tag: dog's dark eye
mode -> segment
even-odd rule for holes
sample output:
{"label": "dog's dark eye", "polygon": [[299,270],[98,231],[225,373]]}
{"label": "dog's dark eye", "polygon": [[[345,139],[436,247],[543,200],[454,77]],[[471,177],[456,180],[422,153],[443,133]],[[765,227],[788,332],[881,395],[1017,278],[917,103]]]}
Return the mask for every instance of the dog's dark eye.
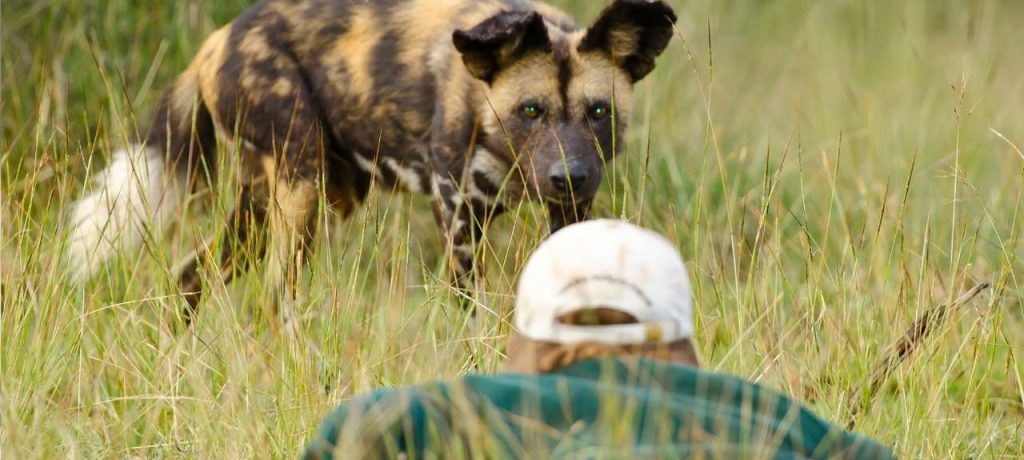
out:
{"label": "dog's dark eye", "polygon": [[600,121],[605,119],[609,116],[611,111],[609,106],[604,103],[597,103],[592,105],[588,111],[588,116],[589,120],[594,121]]}
{"label": "dog's dark eye", "polygon": [[523,116],[529,119],[536,119],[540,117],[544,112],[544,108],[537,103],[533,102],[529,102],[524,104],[520,107],[520,111]]}

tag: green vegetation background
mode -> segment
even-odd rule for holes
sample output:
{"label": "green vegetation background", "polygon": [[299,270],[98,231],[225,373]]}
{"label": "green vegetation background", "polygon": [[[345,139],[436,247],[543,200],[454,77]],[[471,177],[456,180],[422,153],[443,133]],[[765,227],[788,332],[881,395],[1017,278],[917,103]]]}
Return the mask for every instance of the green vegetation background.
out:
{"label": "green vegetation background", "polygon": [[[1013,1],[672,1],[680,16],[679,33],[654,73],[641,84],[626,154],[614,162],[594,214],[628,219],[666,233],[678,244],[691,268],[697,304],[699,345],[708,367],[749,378],[790,394],[828,418],[845,424],[849,394],[867,378],[885,348],[922,312],[985,280],[994,288],[957,312],[870,400],[857,428],[911,458],[1016,458],[1024,453],[1024,348],[1022,208],[1024,193],[1024,64],[1018,44],[1024,43],[1024,3]],[[249,1],[8,0],[1,3],[0,274],[2,305],[0,360],[2,454],[11,458],[200,456],[295,456],[325,411],[358,391],[499,369],[508,332],[515,276],[546,225],[540,208],[528,204],[495,223],[486,255],[488,274],[481,298],[479,329],[470,327],[445,281],[437,234],[426,199],[377,192],[353,218],[341,223],[327,210],[307,285],[300,340],[290,340],[266,314],[257,274],[225,287],[214,279],[194,332],[175,334],[175,315],[182,307],[168,269],[189,247],[222,227],[231,183],[220,183],[198,193],[169,236],[157,236],[136,253],[125,254],[85,286],[71,286],[62,278],[66,207],[89,186],[85,178],[107,163],[111,151],[136,136],[164,87],[182,70],[205,36],[243,10]],[[586,24],[605,2],[559,1]]]}

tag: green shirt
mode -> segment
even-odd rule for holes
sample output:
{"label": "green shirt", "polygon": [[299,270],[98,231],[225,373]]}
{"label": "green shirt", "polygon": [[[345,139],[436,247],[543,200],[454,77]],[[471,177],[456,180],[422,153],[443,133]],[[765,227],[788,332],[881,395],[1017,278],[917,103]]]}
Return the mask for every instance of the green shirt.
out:
{"label": "green shirt", "polygon": [[887,448],[832,425],[782,395],[742,379],[675,364],[641,359],[629,360],[612,359],[583,361],[549,374],[469,375],[451,383],[435,382],[420,386],[380,390],[354,399],[337,408],[325,420],[304,454],[306,459],[349,458],[583,458],[819,458],[888,459],[894,457]]}

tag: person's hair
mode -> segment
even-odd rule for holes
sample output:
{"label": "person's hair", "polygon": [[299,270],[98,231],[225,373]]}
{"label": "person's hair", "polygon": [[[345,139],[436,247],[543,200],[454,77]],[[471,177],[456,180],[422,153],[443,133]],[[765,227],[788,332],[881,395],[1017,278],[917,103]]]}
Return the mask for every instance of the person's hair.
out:
{"label": "person's hair", "polygon": [[[576,344],[565,344],[532,340],[517,333],[513,333],[508,350],[507,370],[513,372],[550,372],[582,360],[616,357],[641,357],[690,365],[697,367],[700,365],[696,350],[690,339],[683,339],[668,343],[656,343],[616,345],[589,342]],[[635,318],[627,313],[609,308],[592,308],[569,313],[558,318],[561,324],[597,327],[624,324],[634,324],[638,322]]]}

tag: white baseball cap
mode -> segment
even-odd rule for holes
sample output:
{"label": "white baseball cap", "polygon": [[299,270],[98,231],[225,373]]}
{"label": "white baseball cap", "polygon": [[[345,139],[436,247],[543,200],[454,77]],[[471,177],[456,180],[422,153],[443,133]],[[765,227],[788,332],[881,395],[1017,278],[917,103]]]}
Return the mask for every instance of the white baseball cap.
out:
{"label": "white baseball cap", "polygon": [[[527,261],[519,280],[514,321],[519,333],[532,340],[569,344],[586,342],[616,345],[654,343],[667,343],[690,337],[693,333],[692,292],[688,275],[680,254],[670,241],[655,232],[618,220],[593,220],[567,226],[545,240]],[[563,324],[558,319],[565,314],[595,308],[613,309],[629,314],[639,323],[591,326]]]}

